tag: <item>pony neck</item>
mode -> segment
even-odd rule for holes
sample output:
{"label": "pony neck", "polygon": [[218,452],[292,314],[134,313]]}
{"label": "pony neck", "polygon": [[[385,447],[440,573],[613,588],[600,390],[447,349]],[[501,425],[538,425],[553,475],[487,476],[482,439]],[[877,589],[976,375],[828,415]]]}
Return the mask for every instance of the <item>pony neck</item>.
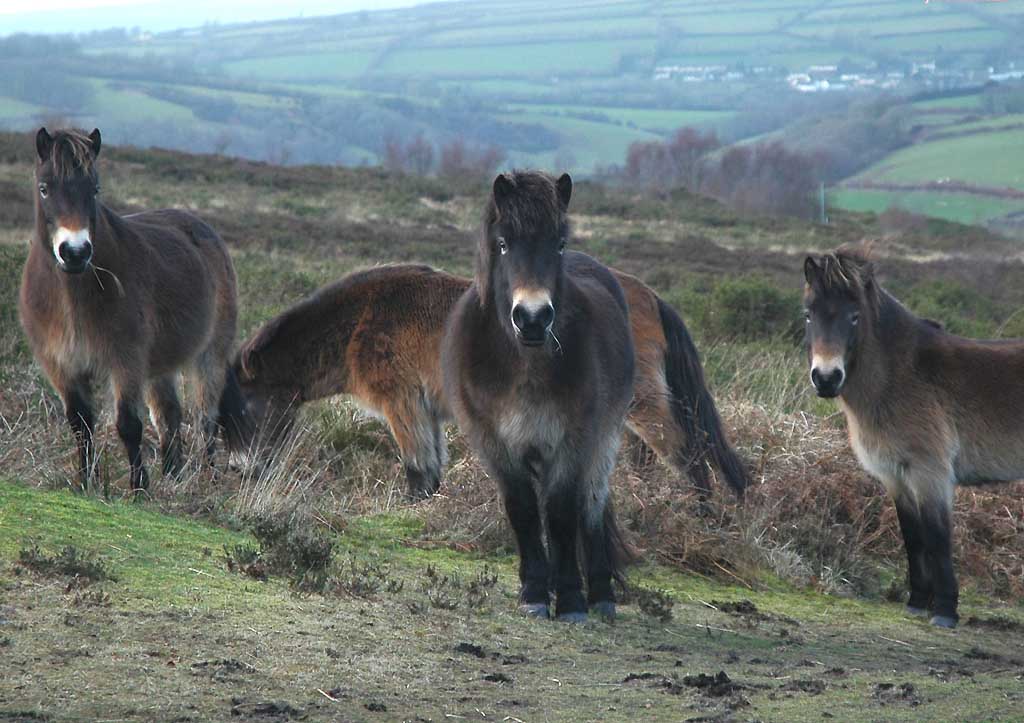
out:
{"label": "pony neck", "polygon": [[872,413],[888,395],[888,385],[912,355],[916,342],[916,318],[897,300],[884,290],[880,288],[878,312],[871,319],[871,324],[858,350],[854,366],[840,397],[853,411],[864,414]]}

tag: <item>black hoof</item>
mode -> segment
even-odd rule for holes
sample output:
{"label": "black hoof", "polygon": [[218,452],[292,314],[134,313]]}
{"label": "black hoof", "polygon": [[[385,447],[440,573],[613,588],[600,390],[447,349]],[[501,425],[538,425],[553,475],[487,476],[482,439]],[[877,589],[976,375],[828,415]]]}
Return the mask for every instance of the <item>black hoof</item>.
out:
{"label": "black hoof", "polygon": [[520,612],[530,617],[547,619],[549,616],[549,607],[547,603],[522,603],[519,607]]}
{"label": "black hoof", "polygon": [[616,617],[616,607],[614,602],[608,601],[603,601],[591,605],[590,609],[592,613],[598,616],[602,619],[609,622],[613,621]]}
{"label": "black hoof", "polygon": [[943,615],[934,615],[929,622],[934,626],[949,629],[954,629],[957,625],[957,618]]}
{"label": "black hoof", "polygon": [[911,616],[916,617],[925,617],[928,613],[928,609],[910,605],[906,605],[906,613]]}
{"label": "black hoof", "polygon": [[567,623],[583,623],[588,620],[588,616],[586,612],[570,612],[568,613],[564,613],[557,616],[557,621]]}

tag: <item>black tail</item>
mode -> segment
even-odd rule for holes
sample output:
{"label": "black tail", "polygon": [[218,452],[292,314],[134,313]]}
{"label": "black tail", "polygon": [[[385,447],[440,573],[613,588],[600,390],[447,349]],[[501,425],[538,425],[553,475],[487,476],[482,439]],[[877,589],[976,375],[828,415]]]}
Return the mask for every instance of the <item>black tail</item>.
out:
{"label": "black tail", "polygon": [[741,496],[750,484],[749,474],[725,435],[715,404],[706,386],[698,352],[682,320],[674,310],[659,298],[658,304],[667,346],[665,357],[665,376],[672,397],[671,404],[673,415],[683,429],[686,440],[676,460],[690,476],[704,495],[710,491],[706,464],[711,463],[718,469],[737,496]]}
{"label": "black tail", "polygon": [[609,499],[606,504],[604,512],[604,524],[606,551],[613,579],[625,589],[626,583],[623,569],[628,565],[637,560],[638,556],[636,552],[623,537],[615,516],[611,500]]}
{"label": "black tail", "polygon": [[255,435],[255,426],[251,416],[248,411],[246,400],[240,387],[234,367],[228,366],[224,387],[219,401],[218,418],[218,424],[223,434],[225,443],[229,451],[247,451]]}

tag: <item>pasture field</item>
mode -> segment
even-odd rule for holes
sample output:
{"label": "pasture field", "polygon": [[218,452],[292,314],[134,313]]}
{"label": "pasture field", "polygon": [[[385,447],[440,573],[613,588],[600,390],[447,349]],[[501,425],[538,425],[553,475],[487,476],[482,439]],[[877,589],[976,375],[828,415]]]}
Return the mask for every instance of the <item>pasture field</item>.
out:
{"label": "pasture field", "polygon": [[[97,93],[86,107],[52,109],[0,104],[0,124],[21,129],[42,117],[62,114],[105,127],[112,142],[134,142],[149,129],[143,144],[205,150],[218,148],[228,127],[236,128],[242,138],[232,150],[252,157],[271,158],[274,137],[338,137],[330,153],[292,156],[292,162],[379,159],[385,139],[409,131],[400,114],[389,114],[386,99],[398,96],[419,104],[438,103],[441,87],[455,98],[441,98],[440,112],[415,127],[437,144],[450,140],[456,129],[477,144],[501,144],[513,159],[577,159],[571,170],[580,175],[622,160],[623,148],[632,142],[670,134],[695,113],[718,112],[699,124],[729,136],[735,112],[749,109],[744,98],[761,80],[720,78],[698,87],[679,80],[653,82],[656,67],[669,65],[723,66],[732,70],[772,66],[773,82],[814,65],[849,63],[866,67],[932,61],[938,56],[955,65],[969,59],[977,71],[983,57],[1015,54],[1015,29],[1024,17],[1018,3],[894,3],[804,0],[656,2],[519,2],[496,5],[475,0],[459,3],[242,25],[215,25],[155,34],[100,34],[83,43],[82,53],[61,66],[62,74],[93,84]],[[616,106],[605,113],[606,135],[588,127],[586,137],[611,140],[582,153],[570,127],[551,116],[535,118],[539,128],[555,137],[541,153],[520,134],[494,127],[503,122],[502,104],[570,104],[577,107]],[[268,93],[302,94],[285,117],[268,118]],[[232,99],[239,105],[213,125],[207,123],[210,102]],[[159,82],[198,97],[163,100],[144,87]],[[359,99],[353,107],[337,106],[339,98]]]}
{"label": "pasture field", "polygon": [[982,95],[975,94],[908,103],[910,123],[923,128],[912,145],[895,151],[840,184],[830,197],[833,202],[850,210],[879,212],[891,207],[970,224],[1004,225],[1024,210],[1024,176],[1020,170],[1024,159],[1019,155],[1024,131],[1024,115],[1017,113],[986,115],[982,110]]}
{"label": "pasture field", "polygon": [[[135,504],[123,499],[125,464],[108,415],[101,417],[100,466],[115,493],[111,501],[69,492],[73,450],[59,409],[32,361],[17,322],[14,303],[32,215],[29,136],[0,133],[0,228],[0,632],[0,720],[447,720],[449,716],[492,720],[822,720],[1013,720],[1019,713],[1024,652],[1024,489],[1021,484],[960,490],[956,508],[956,559],[963,587],[962,626],[950,633],[902,615],[904,561],[893,505],[852,459],[835,406],[810,395],[798,342],[801,254],[866,237],[881,238],[882,277],[911,307],[962,331],[1023,336],[1024,272],[1016,243],[977,228],[939,221],[891,227],[878,217],[838,211],[830,226],[736,214],[709,200],[682,194],[651,198],[580,182],[574,194],[575,245],[645,279],[683,314],[697,341],[728,431],[758,482],[741,508],[721,488],[702,516],[693,492],[632,439],[624,446],[612,486],[619,518],[639,554],[618,623],[570,626],[526,620],[515,614],[515,557],[494,487],[451,428],[452,463],[440,496],[411,506],[402,500],[403,474],[386,430],[343,399],[309,406],[295,449],[269,477],[194,468],[181,480],[154,478],[152,498]],[[104,146],[101,170],[105,200],[122,211],[167,205],[194,210],[215,225],[230,244],[240,278],[242,336],[312,289],[353,269],[383,262],[420,260],[467,274],[486,184],[400,177],[374,169],[278,167],[227,158]],[[307,538],[332,544],[323,586],[289,566],[315,548]],[[282,548],[262,525],[270,519],[293,535]]]}

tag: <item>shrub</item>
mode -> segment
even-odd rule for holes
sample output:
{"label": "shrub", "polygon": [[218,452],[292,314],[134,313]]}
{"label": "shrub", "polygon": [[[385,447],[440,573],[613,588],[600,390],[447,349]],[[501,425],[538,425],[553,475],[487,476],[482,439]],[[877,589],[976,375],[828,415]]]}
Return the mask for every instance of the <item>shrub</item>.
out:
{"label": "shrub", "polygon": [[800,331],[800,300],[797,292],[786,292],[764,277],[750,276],[724,280],[716,285],[707,300],[707,305],[700,317],[703,333],[714,338],[767,339],[781,337],[796,338]]}

